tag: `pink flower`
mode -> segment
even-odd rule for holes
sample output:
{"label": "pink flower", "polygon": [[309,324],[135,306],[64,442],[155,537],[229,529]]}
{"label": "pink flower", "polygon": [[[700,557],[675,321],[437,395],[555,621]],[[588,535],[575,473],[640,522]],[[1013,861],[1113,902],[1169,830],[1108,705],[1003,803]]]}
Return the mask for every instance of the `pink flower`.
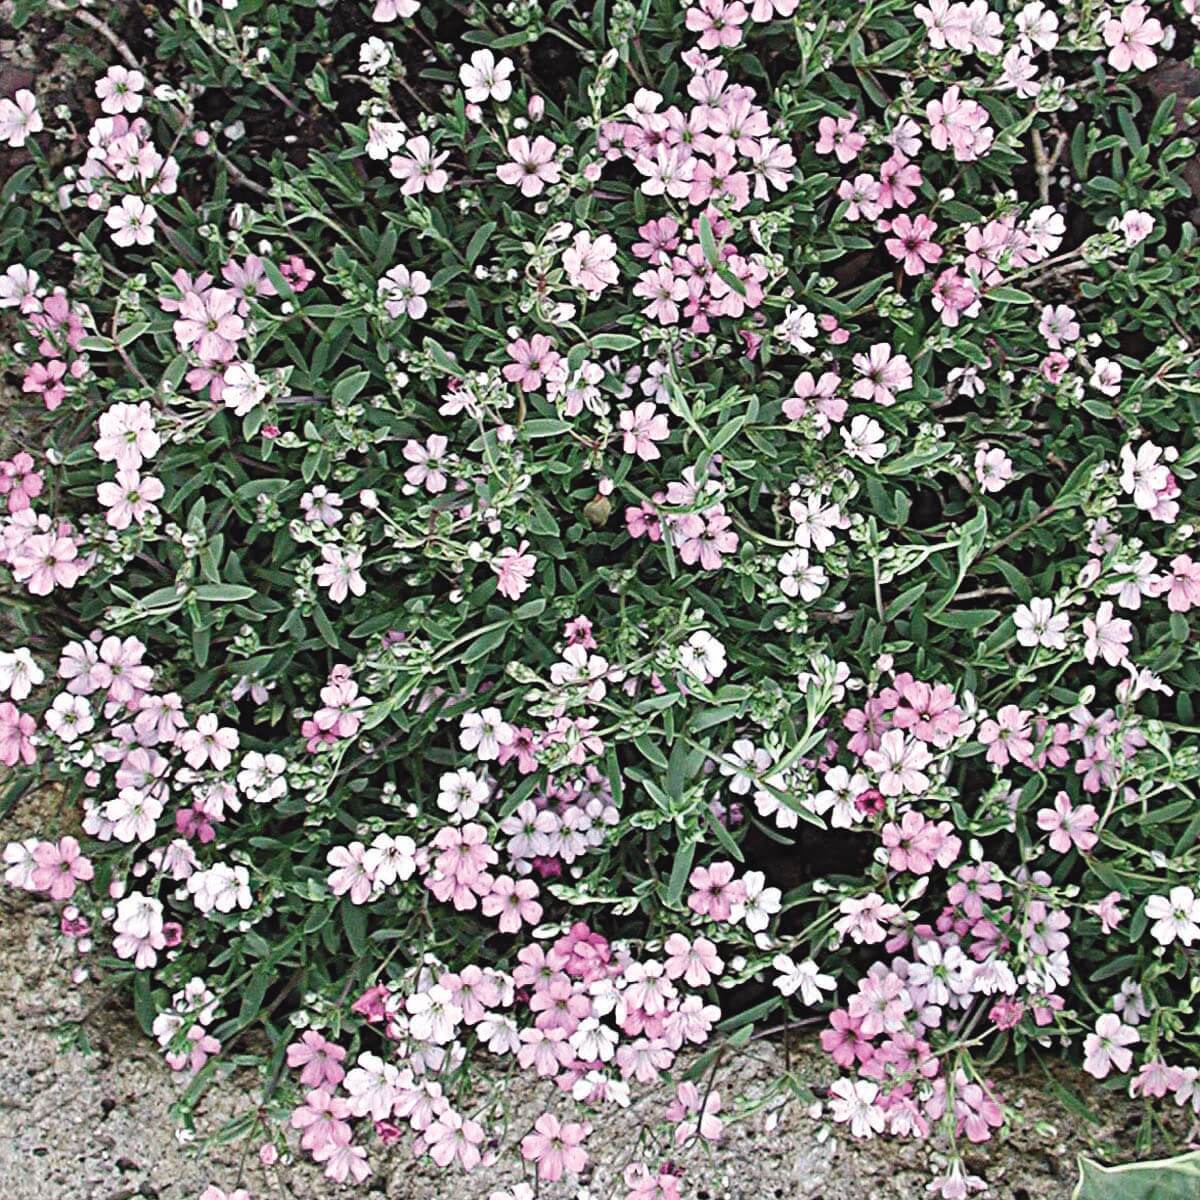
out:
{"label": "pink flower", "polygon": [[722,566],[723,556],[735,552],[739,544],[739,536],[731,527],[732,521],[718,505],[702,513],[693,513],[674,519],[671,526],[680,558],[687,566],[698,564],[705,570],[718,570]]}
{"label": "pink flower", "polygon": [[389,164],[390,175],[402,182],[401,192],[405,195],[416,195],[426,190],[433,194],[439,194],[445,190],[449,177],[442,165],[449,156],[448,152],[436,153],[428,137],[424,135],[407,140],[404,146],[403,153],[392,158]]}
{"label": "pink flower", "polygon": [[889,1034],[896,1033],[905,1027],[907,1014],[914,1006],[904,980],[898,975],[890,971],[882,975],[869,975],[862,980],[856,993],[850,997],[847,1008],[850,1016],[858,1020],[861,1033],[865,1038],[873,1038],[882,1033]]}
{"label": "pink flower", "polygon": [[681,1145],[698,1136],[705,1141],[716,1142],[723,1134],[723,1122],[718,1116],[722,1106],[721,1094],[713,1089],[702,1095],[695,1083],[685,1082],[677,1086],[675,1097],[666,1108],[666,1118],[676,1124],[675,1141]]}
{"label": "pink flower", "polygon": [[715,862],[709,867],[696,867],[688,878],[693,890],[687,899],[688,906],[692,911],[715,921],[728,921],[735,904],[744,902],[745,894],[743,883],[734,880],[735,869],[733,864],[727,861]]}
{"label": "pink flower", "polygon": [[493,880],[490,892],[482,897],[481,910],[488,917],[499,917],[498,926],[502,933],[517,933],[523,923],[533,925],[540,921],[543,909],[536,899],[539,893],[537,884],[527,878],[517,881],[506,875],[500,875]]}
{"label": "pink flower", "polygon": [[7,506],[10,515],[30,509],[31,501],[41,494],[44,484],[43,477],[34,470],[34,459],[27,453],[22,451],[15,454],[11,460],[0,461],[0,495],[7,496]]}
{"label": "pink flower", "polygon": [[444,463],[449,440],[443,435],[435,434],[429,436],[424,445],[412,439],[407,441],[403,449],[404,458],[414,464],[405,471],[405,479],[415,487],[423,486],[428,493],[436,495],[444,491],[449,480]]}
{"label": "pink flower", "polygon": [[457,1158],[463,1170],[469,1172],[481,1163],[482,1157],[479,1147],[484,1141],[484,1131],[477,1122],[465,1118],[450,1110],[446,1110],[423,1133],[430,1156],[438,1166],[447,1167]]}
{"label": "pink flower", "polygon": [[40,394],[47,411],[54,411],[60,406],[67,393],[63,380],[67,372],[67,363],[61,359],[52,359],[44,363],[39,362],[31,364],[25,371],[22,382],[22,391],[27,394]]}
{"label": "pink flower", "polygon": [[561,174],[560,168],[555,161],[556,149],[554,143],[544,136],[537,136],[531,143],[528,137],[522,135],[508,139],[506,150],[510,161],[501,165],[497,170],[497,176],[506,184],[520,187],[522,195],[532,198],[540,194],[547,184],[558,183]]}
{"label": "pink flower", "polygon": [[1193,562],[1189,555],[1181,554],[1172,559],[1170,565],[1170,574],[1161,578],[1169,610],[1173,612],[1185,613],[1200,605],[1200,562]]}
{"label": "pink flower", "polygon": [[314,1089],[306,1093],[303,1105],[293,1110],[290,1119],[291,1127],[302,1131],[301,1144],[303,1148],[312,1151],[331,1143],[336,1143],[339,1137],[344,1138],[341,1144],[349,1144],[350,1128],[345,1119],[352,1114],[347,1101],[333,1096],[328,1090]]}
{"label": "pink flower", "polygon": [[503,368],[502,373],[505,379],[520,386],[523,391],[530,392],[539,390],[546,376],[554,374],[562,362],[562,358],[553,348],[553,343],[545,335],[538,334],[527,340],[523,338],[507,345],[507,353],[514,361]]}
{"label": "pink flower", "polygon": [[28,537],[13,554],[11,563],[14,579],[26,585],[31,594],[41,596],[48,595],[56,587],[72,588],[86,569],[78,558],[78,548],[71,538],[62,534],[46,533]]}
{"label": "pink flower", "polygon": [[536,1120],[532,1131],[521,1140],[521,1155],[528,1162],[537,1163],[537,1179],[549,1182],[558,1181],[565,1173],[577,1174],[584,1169],[588,1156],[582,1145],[591,1131],[588,1125],[575,1122],[560,1123],[553,1114],[545,1113]]}
{"label": "pink flower", "polygon": [[930,142],[936,150],[953,149],[955,160],[963,162],[973,161],[985,155],[994,138],[994,131],[989,127],[987,111],[974,100],[962,98],[959,85],[948,88],[940,100],[931,100],[926,107],[926,115],[930,123]]}
{"label": "pink flower", "polygon": [[895,871],[909,871],[919,875],[929,874],[935,863],[946,869],[952,864],[961,849],[961,840],[953,834],[953,826],[945,821],[938,823],[928,821],[916,810],[910,810],[902,816],[900,823],[888,823],[881,831],[882,844],[890,851],[888,864]]}
{"label": "pink flower", "polygon": [[700,34],[699,48],[706,51],[722,47],[728,48],[738,45],[741,40],[741,26],[747,19],[747,12],[740,0],[699,0],[698,4],[687,9],[686,29]]}
{"label": "pink flower", "polygon": [[527,589],[535,571],[537,559],[534,555],[527,553],[529,543],[523,540],[516,549],[508,547],[500,551],[490,564],[498,579],[498,591],[510,600],[517,600]]}
{"label": "pink flower", "polygon": [[606,287],[618,282],[618,271],[615,263],[616,245],[611,236],[604,234],[595,239],[586,231],[579,231],[563,253],[563,266],[572,285],[586,291],[591,299],[597,299]]}
{"label": "pink flower", "polygon": [[679,303],[686,300],[689,294],[688,285],[684,279],[675,275],[670,267],[663,265],[641,273],[633,289],[633,294],[650,302],[641,311],[664,326],[676,324],[679,319]]}
{"label": "pink flower", "polygon": [[998,710],[995,719],[986,719],[979,725],[979,741],[988,747],[986,759],[998,767],[1006,767],[1011,757],[1019,762],[1029,761],[1033,748],[1027,714],[1014,705],[1005,705]]}
{"label": "pink flower", "polygon": [[327,1040],[318,1032],[310,1030],[303,1034],[300,1041],[292,1043],[287,1049],[287,1064],[292,1069],[301,1068],[300,1083],[307,1088],[335,1088],[345,1076],[345,1069],[340,1064],[347,1054],[343,1048]]}
{"label": "pink flower", "polygon": [[1140,1041],[1140,1037],[1136,1029],[1123,1024],[1115,1013],[1105,1013],[1097,1021],[1094,1032],[1087,1035],[1084,1042],[1084,1070],[1098,1079],[1103,1079],[1114,1069],[1120,1073],[1128,1072],[1132,1062],[1132,1052],[1127,1047]]}
{"label": "pink flower", "polygon": [[78,841],[74,837],[66,836],[56,844],[51,842],[39,842],[32,852],[36,866],[32,875],[32,884],[35,890],[47,892],[53,900],[67,900],[75,893],[77,883],[93,879],[93,869],[89,860],[82,855]]}
{"label": "pink flower", "polygon": [[867,354],[855,354],[852,361],[860,378],[852,385],[851,392],[856,397],[888,407],[895,403],[896,393],[906,391],[912,387],[913,379],[911,367],[907,358],[901,354],[895,354],[887,343],[875,343]]}
{"label": "pink flower", "polygon": [[817,153],[824,154],[834,153],[840,163],[848,163],[857,157],[866,144],[866,136],[860,132],[853,131],[858,116],[854,113],[850,116],[836,119],[828,116],[821,118],[818,124],[818,140],[815,148]]}
{"label": "pink flower", "polygon": [[1060,790],[1055,797],[1053,808],[1041,808],[1037,814],[1037,824],[1041,830],[1050,833],[1049,843],[1051,850],[1065,855],[1073,846],[1085,854],[1098,843],[1099,837],[1091,831],[1098,822],[1098,811],[1089,803],[1073,809],[1068,794]]}
{"label": "pink flower", "polygon": [[856,1062],[865,1063],[872,1057],[872,1046],[861,1034],[859,1022],[853,1018],[845,1010],[837,1009],[830,1013],[830,1028],[822,1031],[819,1037],[822,1047],[840,1067],[848,1068]]}
{"label": "pink flower", "polygon": [[1162,42],[1164,35],[1163,27],[1158,20],[1150,15],[1150,9],[1139,2],[1125,5],[1118,17],[1107,20],[1102,31],[1105,44],[1109,46],[1108,62],[1116,71],[1123,72],[1133,67],[1140,71],[1150,70],[1158,60],[1151,47]]}
{"label": "pink flower", "polygon": [[627,454],[634,454],[644,461],[658,460],[662,455],[654,443],[666,439],[669,435],[669,426],[666,416],[657,412],[654,402],[646,401],[637,405],[636,409],[622,411],[619,416],[619,425],[623,432],[623,451]]}
{"label": "pink flower", "polygon": [[941,259],[943,251],[932,239],[938,228],[937,224],[924,215],[918,215],[914,220],[903,214],[891,221],[891,237],[885,240],[885,247],[892,256],[903,263],[904,272],[911,276],[922,275],[928,267]]}

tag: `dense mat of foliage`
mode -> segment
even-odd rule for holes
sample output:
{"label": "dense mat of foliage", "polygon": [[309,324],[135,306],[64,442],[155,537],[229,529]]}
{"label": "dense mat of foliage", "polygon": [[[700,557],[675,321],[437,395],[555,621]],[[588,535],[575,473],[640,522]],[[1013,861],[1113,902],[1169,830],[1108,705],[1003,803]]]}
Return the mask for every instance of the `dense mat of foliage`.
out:
{"label": "dense mat of foliage", "polygon": [[[85,9],[75,14],[113,55],[59,108],[22,91],[0,100],[0,136],[14,157],[0,227],[0,304],[20,327],[7,366],[23,395],[6,420],[0,555],[11,620],[0,662],[0,759],[15,771],[11,803],[58,779],[75,806],[54,829],[5,851],[8,882],[64,901],[63,926],[93,972],[124,985],[173,1066],[202,1084],[231,1061],[261,1063],[265,1101],[334,1180],[365,1180],[378,1143],[403,1139],[444,1167],[518,1154],[543,1195],[587,1167],[589,1129],[642,1085],[676,1072],[677,1100],[648,1119],[639,1159],[592,1193],[670,1200],[688,1187],[671,1166],[672,1143],[715,1138],[740,1105],[708,1068],[757,1031],[814,1016],[836,1071],[826,1110],[855,1136],[933,1137],[944,1162],[930,1188],[947,1199],[984,1189],[961,1156],[1007,1120],[988,1064],[1067,1051],[1100,1081],[1199,1112],[1194,954],[1200,931],[1195,542],[1200,272],[1191,112],[1196,5],[995,0],[711,0],[311,3],[189,2],[120,37]],[[480,1081],[496,1056],[546,1080],[545,1112],[508,1113]],[[18,19],[45,18],[50,6],[23,0]],[[263,1139],[257,1114],[231,1133]]]}

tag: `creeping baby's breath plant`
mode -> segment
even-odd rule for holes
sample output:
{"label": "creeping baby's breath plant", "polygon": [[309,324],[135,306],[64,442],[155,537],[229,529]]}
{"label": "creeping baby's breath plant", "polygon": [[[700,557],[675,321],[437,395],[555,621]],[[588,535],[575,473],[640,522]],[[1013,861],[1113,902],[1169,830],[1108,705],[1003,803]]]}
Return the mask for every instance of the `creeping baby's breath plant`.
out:
{"label": "creeping baby's breath plant", "polygon": [[[1147,1147],[1163,1112],[1200,1108],[1195,956],[1200,938],[1196,423],[1200,416],[1194,0],[1104,5],[1090,0],[610,0],[160,3],[116,29],[94,10],[22,0],[14,18],[64,21],[105,50],[69,95],[0,98],[9,173],[0,225],[0,298],[12,338],[0,495],[0,574],[9,604],[0,663],[0,753],[18,811],[35,788],[62,787],[58,824],[4,851],[7,883],[59,900],[80,969],[121,988],[184,1085],[182,1109],[232,1060],[261,1069],[262,1106],[235,1131],[275,1155],[297,1145],[338,1182],[366,1181],[394,1140],[454,1172],[516,1157],[529,1180],[507,1196],[565,1195],[606,1112],[670,1077],[674,1102],[647,1115],[637,1159],[591,1194],[650,1200],[688,1195],[672,1147],[719,1136],[744,1110],[719,1069],[756,1032],[816,1017],[837,1077],[820,1099],[853,1137],[931,1138],[941,1157],[930,1192],[949,1200],[986,1189],[963,1158],[1009,1119],[989,1067],[1066,1053],[1102,1083],[1145,1098]],[[544,1108],[514,1114],[487,1080],[497,1066],[543,1079]]]}

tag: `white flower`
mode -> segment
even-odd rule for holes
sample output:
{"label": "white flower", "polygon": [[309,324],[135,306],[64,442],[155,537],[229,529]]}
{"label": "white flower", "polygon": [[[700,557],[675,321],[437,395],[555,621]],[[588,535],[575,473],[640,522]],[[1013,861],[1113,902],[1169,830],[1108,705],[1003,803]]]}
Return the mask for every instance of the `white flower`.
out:
{"label": "white flower", "polygon": [[103,815],[106,820],[113,823],[113,835],[123,843],[146,842],[154,836],[157,819],[162,815],[163,803],[156,796],[131,787],[121,788],[117,798],[108,801],[103,808]]}
{"label": "white flower", "polygon": [[117,246],[126,247],[136,244],[149,246],[154,240],[154,224],[157,215],[155,209],[136,196],[127,195],[123,197],[119,205],[115,205],[106,213],[105,222],[112,231],[112,239]]}
{"label": "white flower", "polygon": [[497,62],[492,51],[486,48],[473,52],[469,63],[462,64],[459,69],[459,78],[464,87],[466,101],[473,103],[482,103],[490,98],[498,102],[509,100],[513,89],[509,77],[514,69],[514,62],[506,57]]}
{"label": "white flower", "polygon": [[804,305],[789,308],[775,331],[780,340],[798,353],[812,353],[815,347],[811,339],[818,338],[818,327],[816,318]]}
{"label": "white flower", "polygon": [[10,652],[0,652],[0,692],[7,692],[14,701],[22,701],[28,697],[33,687],[39,686],[44,680],[44,673],[34,660],[31,651],[25,647],[20,647]]}
{"label": "white flower", "polygon": [[1171,889],[1168,896],[1152,895],[1147,901],[1145,910],[1148,918],[1154,921],[1151,932],[1156,941],[1165,946],[1170,944],[1177,939],[1187,946],[1200,937],[1200,901],[1195,896],[1191,888],[1184,886],[1176,886]]}
{"label": "white flower", "polygon": [[489,797],[490,789],[486,779],[479,776],[467,768],[462,768],[456,771],[443,774],[439,779],[438,807],[460,820],[468,821],[474,818]]}
{"label": "white flower", "polygon": [[237,778],[238,787],[248,798],[258,803],[266,803],[280,798],[287,794],[288,786],[285,774],[287,763],[283,756],[275,753],[263,754],[257,751],[252,751],[243,756]]}
{"label": "white flower", "polygon": [[780,911],[782,906],[782,894],[779,888],[766,886],[766,875],[760,871],[748,871],[742,877],[745,899],[734,904],[731,910],[731,920],[744,922],[748,930],[756,934],[766,929],[772,917]]}
{"label": "white flower", "polygon": [[771,965],[780,973],[773,983],[783,996],[790,996],[799,991],[803,1003],[811,1007],[821,1004],[823,1000],[822,991],[835,991],[836,983],[832,976],[821,973],[815,963],[810,959],[797,964],[787,954],[778,954]]}
{"label": "white flower", "polygon": [[365,75],[373,75],[383,70],[390,63],[392,55],[388,44],[378,37],[372,36],[365,41],[359,48],[359,68]]}
{"label": "white flower", "polygon": [[1123,373],[1120,364],[1106,357],[1099,357],[1096,361],[1090,380],[1091,385],[1105,395],[1111,397],[1117,396],[1120,392]]}
{"label": "white flower", "polygon": [[409,1031],[412,1037],[419,1041],[431,1041],[441,1045],[454,1040],[456,1028],[462,1019],[462,1011],[452,1003],[452,993],[438,984],[425,991],[415,993],[408,998],[405,1006],[409,1016]]}
{"label": "white flower", "polygon": [[389,887],[397,881],[408,881],[416,870],[416,844],[412,838],[405,835],[393,836],[381,833],[377,835],[363,856],[362,861],[363,868],[370,877],[376,889]]}
{"label": "white flower", "polygon": [[269,393],[269,386],[260,378],[253,364],[233,363],[224,370],[223,379],[222,399],[226,407],[232,409],[237,416],[242,417],[246,415],[265,400]]}
{"label": "white flower", "polygon": [[721,774],[730,778],[729,790],[739,795],[746,795],[757,783],[755,776],[762,775],[773,765],[772,755],[766,750],[755,746],[749,739],[743,738],[735,740],[729,750],[723,755],[718,764]]}
{"label": "white flower", "polygon": [[247,867],[219,863],[207,870],[194,873],[187,881],[187,889],[199,911],[206,914],[214,910],[224,913],[232,912],[234,908],[249,909],[252,904]]}
{"label": "white flower", "polygon": [[680,648],[679,654],[681,667],[685,672],[701,682],[707,684],[712,682],[723,674],[727,666],[726,652],[723,645],[716,637],[704,630],[698,630]]}
{"label": "white flower", "polygon": [[811,602],[818,598],[828,584],[828,576],[822,567],[809,561],[809,552],[803,548],[785,552],[780,558],[777,565],[781,575],[780,588],[783,593],[791,597],[799,596],[804,601]]}
{"label": "white flower", "polygon": [[835,1081],[830,1088],[830,1107],[833,1118],[836,1122],[849,1124],[852,1136],[856,1138],[869,1138],[875,1134],[883,1132],[886,1122],[885,1112],[875,1104],[879,1091],[878,1085],[870,1081],[843,1078]]}
{"label": "white flower", "polygon": [[464,750],[474,751],[480,761],[492,761],[499,757],[500,747],[511,745],[515,735],[511,726],[505,723],[499,709],[490,706],[481,712],[470,712],[463,715],[460,722],[460,745]]}
{"label": "white flower", "polygon": [[881,425],[872,418],[864,414],[857,414],[851,421],[849,428],[843,427],[840,432],[848,454],[852,457],[867,463],[878,463],[884,456],[886,451],[885,434]]}
{"label": "white flower", "polygon": [[1151,511],[1158,505],[1158,492],[1166,488],[1169,476],[1168,466],[1159,461],[1163,450],[1152,442],[1145,442],[1134,452],[1128,444],[1121,449],[1121,485],[1124,491],[1132,495],[1135,506],[1141,511]]}
{"label": "white flower", "polygon": [[1040,646],[1054,650],[1064,649],[1066,645],[1065,634],[1070,622],[1069,615],[1065,613],[1055,614],[1053,600],[1046,598],[1032,598],[1028,605],[1020,605],[1014,613],[1013,620],[1017,630],[1017,641],[1022,645],[1030,648]]}

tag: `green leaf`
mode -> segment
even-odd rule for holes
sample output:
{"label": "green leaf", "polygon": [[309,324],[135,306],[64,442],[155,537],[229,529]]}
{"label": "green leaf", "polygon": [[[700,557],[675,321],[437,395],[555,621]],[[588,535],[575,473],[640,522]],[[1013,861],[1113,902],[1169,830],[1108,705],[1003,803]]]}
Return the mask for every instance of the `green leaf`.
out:
{"label": "green leaf", "polygon": [[617,352],[632,350],[641,347],[641,339],[628,334],[612,333],[600,333],[591,337],[590,342],[591,347],[596,350],[607,350]]}
{"label": "green leaf", "polygon": [[676,907],[680,902],[683,890],[691,871],[696,848],[696,841],[688,841],[679,846],[677,851],[668,883],[666,901],[669,906]]}
{"label": "green leaf", "polygon": [[484,657],[503,642],[510,628],[505,625],[484,632],[467,647],[460,661],[464,664],[470,664]]}
{"label": "green leaf", "polygon": [[702,215],[699,221],[700,241],[703,252],[710,266],[716,268],[719,263],[719,251],[713,233],[712,228],[707,216]]}
{"label": "green leaf", "polygon": [[245,585],[223,584],[205,584],[197,586],[194,593],[197,599],[209,602],[236,602],[250,599],[257,595],[256,589]]}
{"label": "green leaf", "polygon": [[346,375],[332,387],[332,398],[339,403],[348,403],[358,396],[370,378],[369,371],[359,370]]}
{"label": "green leaf", "polygon": [[1033,305],[1037,303],[1036,298],[1029,293],[1007,285],[1002,285],[989,289],[985,294],[986,298],[1002,304],[1013,305]]}
{"label": "green leaf", "polygon": [[470,239],[465,255],[465,260],[469,267],[475,263],[497,227],[497,223],[489,221],[479,227]]}
{"label": "green leaf", "polygon": [[1191,1200],[1200,1195],[1200,1150],[1172,1158],[1114,1167],[1105,1167],[1082,1157],[1079,1162],[1080,1176],[1071,1200]]}

